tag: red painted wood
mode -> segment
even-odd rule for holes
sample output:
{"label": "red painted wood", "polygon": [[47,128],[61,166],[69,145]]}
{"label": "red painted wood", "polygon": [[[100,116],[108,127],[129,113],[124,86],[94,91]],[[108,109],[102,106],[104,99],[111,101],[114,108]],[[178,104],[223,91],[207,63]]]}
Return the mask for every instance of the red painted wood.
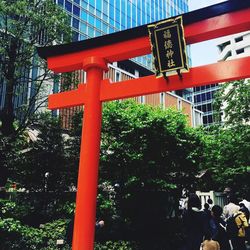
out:
{"label": "red painted wood", "polygon": [[[107,61],[111,62],[123,60],[143,55],[151,53],[150,45],[148,36],[136,39],[129,40],[129,36],[127,41],[105,46],[70,54],[48,58],[48,67],[57,73],[71,71],[81,69],[83,58],[94,56],[105,58]],[[195,43],[231,34],[237,33],[243,31],[250,30],[250,8],[238,11],[222,15],[205,20],[185,26],[185,36],[187,44]]]}
{"label": "red painted wood", "polygon": [[86,102],[84,108],[83,127],[82,132],[80,156],[76,203],[76,208],[74,226],[73,243],[72,250],[94,250],[95,221],[96,217],[96,201],[97,193],[98,175],[100,143],[102,112],[102,105],[100,101],[100,86],[103,75],[105,61],[98,58],[91,58],[93,65],[88,64],[89,60],[84,61],[87,73],[86,98]]}
{"label": "red painted wood", "polygon": [[[229,81],[237,79],[246,78],[250,77],[250,57],[244,57],[246,58],[241,58],[198,67],[191,68],[190,72],[183,74],[183,78],[181,81],[177,75],[170,76],[167,83],[164,78],[155,78],[155,75],[114,83],[110,83],[108,79],[101,82],[101,87],[100,102],[126,98],[143,95],[174,90],[183,89],[198,86],[216,83]],[[71,91],[55,94],[49,96],[49,108],[52,109],[64,108],[78,105],[84,105],[86,101],[86,88],[85,84],[80,84],[78,90]]]}
{"label": "red painted wood", "polygon": [[49,95],[48,100],[48,108],[53,110],[54,109],[65,108],[82,105],[85,103],[86,99],[86,85],[84,84],[79,84],[78,87],[78,89],[65,92],[58,93]]}
{"label": "red painted wood", "polygon": [[235,80],[237,79],[248,78],[250,77],[250,57],[244,57],[246,58],[234,59],[236,60],[225,61],[213,64],[191,68],[189,73],[183,73],[183,78],[180,80],[177,74],[169,77],[168,83],[163,77],[157,79],[154,75],[120,82],[116,83],[109,83],[109,80],[103,80],[101,88],[101,101],[107,101],[119,99],[156,93],[175,90],[184,89],[192,87],[204,85]]}

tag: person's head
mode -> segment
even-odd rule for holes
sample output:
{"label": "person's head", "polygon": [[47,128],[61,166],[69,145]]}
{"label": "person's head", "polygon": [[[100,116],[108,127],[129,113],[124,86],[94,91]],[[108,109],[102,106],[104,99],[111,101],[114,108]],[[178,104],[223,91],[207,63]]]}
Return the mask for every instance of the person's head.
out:
{"label": "person's head", "polygon": [[199,198],[196,194],[192,193],[189,195],[188,204],[188,209],[191,209],[193,207],[200,209],[201,209],[201,202]]}
{"label": "person's head", "polygon": [[105,224],[103,220],[100,220],[98,223],[98,224],[100,228],[104,227]]}
{"label": "person's head", "polygon": [[212,199],[210,198],[208,198],[207,203],[210,205],[214,204],[213,203]]}
{"label": "person's head", "polygon": [[204,209],[207,210],[209,209],[209,204],[207,203],[204,204]]}
{"label": "person's head", "polygon": [[237,200],[235,195],[231,194],[231,196],[230,194],[228,198],[229,202],[237,204]]}
{"label": "person's head", "polygon": [[211,215],[216,218],[218,218],[222,215],[223,209],[218,205],[214,205],[211,210]]}

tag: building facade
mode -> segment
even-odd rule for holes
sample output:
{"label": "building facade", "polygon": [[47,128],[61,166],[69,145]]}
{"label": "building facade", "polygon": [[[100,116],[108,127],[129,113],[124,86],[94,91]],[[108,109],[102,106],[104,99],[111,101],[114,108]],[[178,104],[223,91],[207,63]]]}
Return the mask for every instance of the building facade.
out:
{"label": "building facade", "polygon": [[[218,52],[218,61],[224,61],[238,58],[248,56],[250,55],[250,31],[232,35],[220,38],[217,42]],[[215,124],[215,120],[213,106],[214,96],[216,91],[220,89],[220,84],[212,84],[207,86],[195,87],[193,94],[194,98],[195,108],[203,112],[203,125],[207,126]],[[223,123],[224,116],[222,116],[222,121]]]}
{"label": "building facade", "polygon": [[[101,1],[97,0],[56,0],[56,3],[66,10],[70,17],[70,21],[73,31],[73,40],[75,41],[87,39],[112,33],[142,25],[181,14],[188,11],[188,0],[126,0],[105,0]],[[149,103],[153,105],[163,105],[162,102],[171,106],[170,103],[174,103],[177,108],[184,107],[186,103],[189,107],[187,112],[189,119],[189,124],[192,126],[196,126],[201,124],[201,112],[195,110],[192,104],[189,100],[192,100],[192,90],[188,89],[174,93],[161,93],[148,96],[143,96],[135,99],[141,103]],[[151,57],[149,54],[141,57],[135,58],[131,61],[115,63],[109,66],[110,70],[108,77],[116,82],[122,79],[128,79],[146,75],[153,74],[150,70],[152,66]],[[63,118],[63,122],[66,126],[66,121],[73,111],[74,110],[65,110],[61,112]],[[187,101],[184,101],[185,97],[189,97]],[[179,104],[184,102],[183,106]],[[168,100],[169,97],[172,101]],[[84,79],[84,76],[80,78]]]}
{"label": "building facade", "polygon": [[[184,13],[188,11],[188,0],[114,0],[56,0],[57,4],[66,10],[70,17],[70,21],[73,31],[73,40],[77,41],[104,35],[123,30],[132,28],[156,21],[180,14]],[[136,59],[136,62],[141,64],[151,69],[151,60],[150,56],[144,56]]]}
{"label": "building facade", "polygon": [[[246,31],[248,32],[244,32],[224,37],[219,39],[217,43],[217,48],[218,46],[219,52],[218,61],[223,61],[240,58],[243,57],[250,56],[250,31]],[[225,115],[223,110],[227,105],[228,104],[224,102],[223,104],[222,102],[222,112],[221,121],[223,124],[226,120]],[[233,86],[232,85],[228,85],[226,89],[224,91],[225,94],[229,94],[229,93]]]}

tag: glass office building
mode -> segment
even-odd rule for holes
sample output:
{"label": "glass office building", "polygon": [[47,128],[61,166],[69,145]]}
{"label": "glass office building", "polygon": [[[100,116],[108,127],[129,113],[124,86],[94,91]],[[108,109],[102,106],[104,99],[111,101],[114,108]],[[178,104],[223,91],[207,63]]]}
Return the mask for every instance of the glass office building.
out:
{"label": "glass office building", "polygon": [[[73,31],[73,40],[76,41],[95,37],[131,28],[174,16],[188,11],[188,0],[56,0],[56,3],[64,8],[70,16],[70,20]],[[144,56],[142,57],[136,58],[136,62],[149,68],[151,68],[151,61],[149,56]]]}

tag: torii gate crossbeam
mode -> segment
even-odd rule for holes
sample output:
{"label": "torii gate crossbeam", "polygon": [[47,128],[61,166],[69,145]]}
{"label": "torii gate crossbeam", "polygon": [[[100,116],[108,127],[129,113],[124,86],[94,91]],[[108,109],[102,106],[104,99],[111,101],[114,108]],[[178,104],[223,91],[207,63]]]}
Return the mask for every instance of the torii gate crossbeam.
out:
{"label": "torii gate crossbeam", "polygon": [[[54,109],[80,105],[84,105],[84,116],[80,155],[74,229],[73,250],[93,250],[94,246],[95,218],[100,144],[102,109],[102,102],[112,100],[166,91],[186,88],[213,83],[221,82],[250,77],[250,57],[223,62],[192,68],[189,73],[183,74],[183,80],[175,76],[171,76],[167,82],[162,78],[155,79],[155,75],[112,84],[107,80],[102,80],[103,72],[107,70],[107,63],[126,59],[150,53],[150,46],[146,25],[132,29],[75,43],[42,48],[38,48],[38,53],[42,58],[47,59],[49,68],[58,73],[82,69],[87,72],[87,83],[79,85],[78,89],[49,96],[49,108]],[[235,0],[225,2],[183,15],[186,41],[190,44],[240,32],[250,30],[250,0],[239,1]]]}

